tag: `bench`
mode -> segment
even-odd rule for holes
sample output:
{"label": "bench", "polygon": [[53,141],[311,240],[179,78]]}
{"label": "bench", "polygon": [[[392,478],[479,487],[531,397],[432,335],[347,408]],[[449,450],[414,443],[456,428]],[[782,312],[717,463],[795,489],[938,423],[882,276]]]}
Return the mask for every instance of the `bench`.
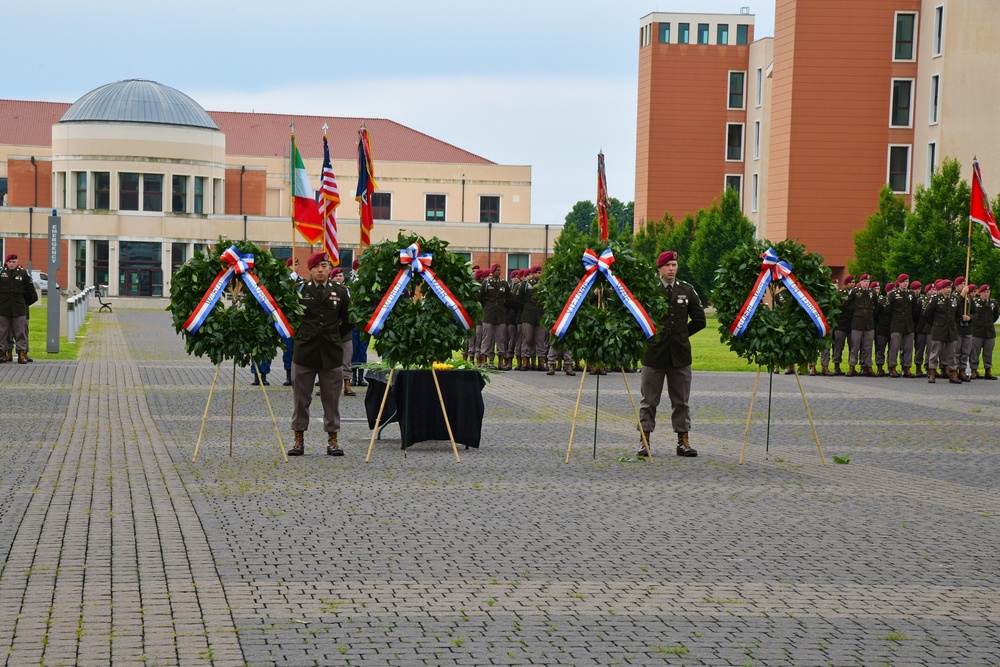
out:
{"label": "bench", "polygon": [[106,302],[102,299],[100,286],[96,286],[95,294],[100,304],[101,304],[98,313],[106,310],[113,313],[110,301]]}

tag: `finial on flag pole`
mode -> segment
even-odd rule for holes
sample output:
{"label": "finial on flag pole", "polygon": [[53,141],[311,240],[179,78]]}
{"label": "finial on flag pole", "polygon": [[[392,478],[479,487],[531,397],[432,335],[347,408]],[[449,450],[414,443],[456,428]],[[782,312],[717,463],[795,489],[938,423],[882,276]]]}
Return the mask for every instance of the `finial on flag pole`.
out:
{"label": "finial on flag pole", "polygon": [[294,134],[295,132],[295,125],[296,127],[295,121],[293,121],[290,123],[291,133]]}
{"label": "finial on flag pole", "polygon": [[326,136],[328,128],[328,125],[324,122],[323,126],[322,128],[324,132],[324,136]]}

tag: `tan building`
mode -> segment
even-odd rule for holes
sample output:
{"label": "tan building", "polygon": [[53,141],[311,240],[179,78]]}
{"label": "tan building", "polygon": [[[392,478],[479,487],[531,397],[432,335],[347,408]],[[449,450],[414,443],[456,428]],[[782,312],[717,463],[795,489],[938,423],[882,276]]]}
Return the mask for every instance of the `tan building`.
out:
{"label": "tan building", "polygon": [[[56,277],[61,286],[108,285],[111,295],[160,296],[170,293],[170,277],[178,265],[221,236],[233,240],[245,237],[283,257],[291,254],[289,163],[291,124],[314,189],[318,188],[323,156],[322,139],[325,125],[342,202],[337,215],[343,262],[349,265],[359,247],[360,228],[356,201],[358,130],[363,122],[371,135],[376,172],[375,223],[371,242],[394,239],[400,231],[443,238],[475,264],[499,263],[507,271],[542,262],[561,228],[530,224],[531,167],[498,164],[388,120],[206,111],[184,93],[151,81],[129,79],[98,88],[71,104],[0,100],[0,230],[5,252],[17,252],[25,266],[31,256],[34,269],[46,270],[46,218],[55,209],[62,219],[63,263]],[[297,255],[306,257],[311,249],[296,235]]]}
{"label": "tan building", "polygon": [[[1000,190],[1000,136],[991,131],[1000,88],[989,69],[1000,61],[1000,45],[983,26],[1000,27],[1000,4],[992,0],[846,0],[833,4],[816,0],[776,0],[775,35],[738,50],[741,45],[716,44],[713,26],[740,21],[752,25],[752,15],[649,14],[640,21],[640,64],[635,222],[659,218],[667,211],[676,218],[710,205],[722,190],[719,173],[735,186],[731,173],[739,173],[744,212],[757,224],[759,236],[775,240],[793,238],[822,255],[838,274],[853,254],[853,234],[877,207],[879,189],[887,183],[910,203],[916,185],[925,184],[944,157],[958,158],[968,181],[973,157],[979,156],[990,195]],[[709,43],[660,41],[658,35],[677,35],[678,24],[709,24]],[[740,100],[735,80],[745,71],[746,92]],[[737,144],[739,124],[745,127],[742,144]],[[719,137],[727,136],[724,157]]]}

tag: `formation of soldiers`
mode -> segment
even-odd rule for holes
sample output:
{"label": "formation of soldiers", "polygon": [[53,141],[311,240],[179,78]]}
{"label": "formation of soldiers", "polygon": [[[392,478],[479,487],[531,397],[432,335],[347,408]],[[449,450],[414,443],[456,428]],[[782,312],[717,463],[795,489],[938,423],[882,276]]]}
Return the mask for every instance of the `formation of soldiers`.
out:
{"label": "formation of soldiers", "polygon": [[541,324],[543,308],[537,293],[542,267],[537,265],[528,268],[511,271],[509,280],[502,279],[498,263],[486,270],[473,267],[475,280],[480,283],[479,301],[483,306],[483,314],[470,336],[462,358],[501,370],[534,371],[547,371],[548,375],[554,375],[558,370],[573,377],[576,373],[571,355],[551,343],[548,329]]}
{"label": "formation of soldiers", "polygon": [[[953,279],[940,279],[924,285],[903,273],[882,292],[868,274],[862,274],[856,282],[853,275],[847,275],[840,290],[842,309],[833,329],[831,344],[821,355],[819,366],[812,364],[810,375],[927,378],[930,383],[946,378],[954,385],[978,379],[996,380],[992,367],[996,333],[994,325],[1000,316],[1000,306],[991,296],[990,285],[969,285],[963,275]],[[846,372],[842,365],[845,345],[849,350]],[[984,371],[982,375],[978,372],[981,361]]]}

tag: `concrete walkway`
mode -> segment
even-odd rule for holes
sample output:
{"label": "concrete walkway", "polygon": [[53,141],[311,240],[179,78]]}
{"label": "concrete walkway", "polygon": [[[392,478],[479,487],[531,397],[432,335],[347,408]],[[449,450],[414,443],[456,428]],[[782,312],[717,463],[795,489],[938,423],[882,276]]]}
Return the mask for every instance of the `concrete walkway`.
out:
{"label": "concrete walkway", "polygon": [[[402,453],[395,425],[388,427],[369,464],[362,397],[342,399],[344,459],[325,457],[319,420],[307,434],[306,457],[282,462],[262,393],[239,368],[232,402],[232,367],[223,365],[198,462],[191,461],[215,368],[208,361],[187,357],[166,313],[133,310],[94,314],[80,360],[0,365],[6,407],[0,426],[0,647],[5,665],[670,664],[701,665],[1000,665],[1000,526],[999,383],[978,381],[958,387],[915,380],[802,378],[828,465],[822,467],[794,378],[763,376],[744,466],[737,465],[754,373],[695,373],[693,445],[702,453],[696,460],[673,457],[670,433],[653,433],[654,465],[630,459],[638,445],[622,376],[601,378],[596,459],[593,455],[595,378],[587,378],[572,460],[563,464],[579,378],[531,373],[494,374],[486,388],[483,445],[455,462],[448,442],[424,443]],[[282,387],[279,357],[268,393],[287,447],[290,390]],[[234,454],[229,458],[230,407],[235,411]],[[766,409],[769,381],[772,413],[767,447]],[[850,465],[833,465],[834,454],[851,457]]]}

